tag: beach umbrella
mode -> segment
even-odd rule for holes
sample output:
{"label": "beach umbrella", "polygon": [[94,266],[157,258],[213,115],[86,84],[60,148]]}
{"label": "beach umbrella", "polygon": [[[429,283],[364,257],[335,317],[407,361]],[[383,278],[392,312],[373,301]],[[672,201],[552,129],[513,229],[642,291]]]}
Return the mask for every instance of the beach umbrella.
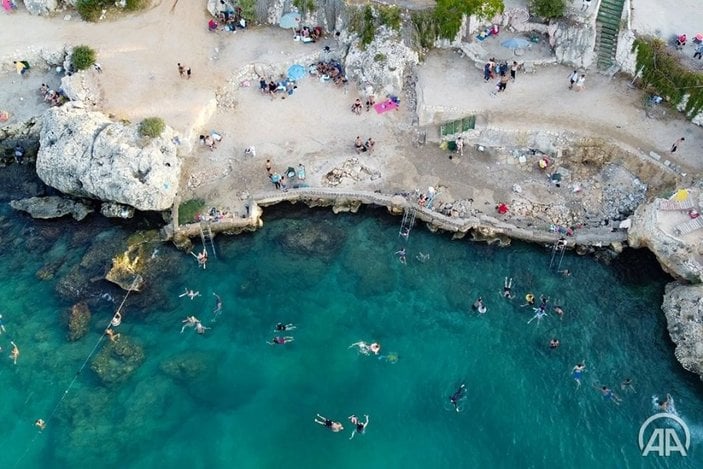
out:
{"label": "beach umbrella", "polygon": [[304,66],[297,64],[293,64],[295,65],[290,66],[287,72],[288,79],[292,81],[296,81],[305,76],[307,72]]}
{"label": "beach umbrella", "polygon": [[282,16],[279,22],[279,26],[285,29],[296,29],[300,27],[301,17],[299,13],[291,12],[283,15]]}
{"label": "beach umbrella", "polygon": [[522,38],[516,37],[507,40],[501,43],[502,46],[511,49],[515,49],[528,47],[531,44],[529,40]]}

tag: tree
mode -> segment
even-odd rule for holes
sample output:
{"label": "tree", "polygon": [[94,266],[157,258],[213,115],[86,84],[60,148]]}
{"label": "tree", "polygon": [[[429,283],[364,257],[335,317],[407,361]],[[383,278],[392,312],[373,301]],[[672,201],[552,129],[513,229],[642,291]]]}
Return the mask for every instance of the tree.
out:
{"label": "tree", "polygon": [[566,0],[531,0],[530,4],[530,8],[535,15],[548,19],[558,18],[564,16],[566,5]]}
{"label": "tree", "polygon": [[484,19],[491,18],[504,11],[504,5],[503,0],[437,0],[434,14],[438,27],[438,32],[440,37],[452,40],[456,35],[461,27],[463,15],[475,15]]}

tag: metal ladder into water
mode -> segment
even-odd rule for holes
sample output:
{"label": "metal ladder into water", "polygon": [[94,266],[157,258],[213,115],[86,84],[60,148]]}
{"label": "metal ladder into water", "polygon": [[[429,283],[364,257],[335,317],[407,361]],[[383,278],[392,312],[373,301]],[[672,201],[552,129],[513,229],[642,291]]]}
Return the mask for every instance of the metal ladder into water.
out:
{"label": "metal ladder into water", "polygon": [[213,235],[211,230],[209,221],[204,221],[200,223],[200,230],[201,238],[203,245],[203,249],[207,250],[209,245],[212,252],[214,258],[217,258],[217,256],[213,239]]}
{"label": "metal ladder into water", "polygon": [[416,211],[415,207],[406,207],[404,210],[399,235],[407,240],[414,225],[416,216]]}
{"label": "metal ladder into water", "polygon": [[[555,264],[555,260],[557,262],[556,266],[556,270],[559,270],[566,250],[566,242],[565,238],[559,238],[552,247],[552,254],[549,266],[550,271]],[[558,261],[556,260],[558,256]]]}

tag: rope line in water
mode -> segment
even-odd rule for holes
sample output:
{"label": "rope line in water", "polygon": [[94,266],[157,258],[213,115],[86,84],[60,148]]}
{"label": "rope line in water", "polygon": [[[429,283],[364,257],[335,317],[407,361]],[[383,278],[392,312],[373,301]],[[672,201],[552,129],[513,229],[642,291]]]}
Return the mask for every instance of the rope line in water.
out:
{"label": "rope line in water", "polygon": [[[49,415],[45,420],[45,424],[52,420],[63,402],[76,382],[78,378],[104,339],[107,334],[107,330],[118,320],[118,326],[121,316],[121,312],[124,305],[131,292],[133,291],[136,284],[142,277],[137,274],[135,278],[117,309],[113,315],[92,349],[78,370]],[[39,431],[29,443],[23,454],[17,460],[14,465],[16,467],[27,454],[34,443],[44,431]]]}

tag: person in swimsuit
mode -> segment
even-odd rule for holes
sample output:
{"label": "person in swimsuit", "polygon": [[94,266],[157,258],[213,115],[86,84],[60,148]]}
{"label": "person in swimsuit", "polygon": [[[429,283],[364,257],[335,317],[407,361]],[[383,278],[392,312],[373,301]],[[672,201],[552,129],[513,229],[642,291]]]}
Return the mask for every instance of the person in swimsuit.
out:
{"label": "person in swimsuit", "polygon": [[511,299],[515,296],[511,294],[512,282],[512,278],[505,277],[503,290],[503,294],[504,298]]}
{"label": "person in swimsuit", "polygon": [[394,254],[399,256],[399,260],[402,264],[406,264],[406,252],[405,248],[402,248],[394,253]]}
{"label": "person in swimsuit", "polygon": [[13,360],[14,365],[16,365],[17,364],[17,360],[20,354],[20,352],[14,341],[11,341],[12,349],[9,357]]}
{"label": "person in swimsuit", "polygon": [[353,415],[349,417],[350,421],[355,427],[349,439],[353,439],[356,433],[363,434],[365,431],[365,429],[369,422],[369,416],[365,414],[365,422],[361,422],[357,416]]}
{"label": "person in swimsuit", "polygon": [[572,370],[572,377],[577,383],[577,389],[580,387],[581,383],[581,379],[582,375],[586,368],[585,363],[580,363],[576,365],[575,365]]}
{"label": "person in swimsuit", "polygon": [[560,319],[563,319],[564,313],[564,311],[562,307],[558,306],[555,305],[553,309]]}
{"label": "person in swimsuit", "polygon": [[369,351],[375,354],[376,356],[380,352],[381,348],[380,344],[375,342],[369,345]]}
{"label": "person in swimsuit", "polygon": [[195,325],[195,329],[198,334],[204,334],[206,330],[210,329],[211,328],[205,327],[199,320]]}
{"label": "person in swimsuit", "polygon": [[199,291],[190,290],[186,288],[185,288],[183,293],[179,295],[179,299],[181,297],[187,296],[192,300],[196,297],[201,295]]}
{"label": "person in swimsuit", "polygon": [[110,324],[112,327],[116,327],[120,325],[122,317],[120,312],[117,312],[113,317]]}
{"label": "person in swimsuit", "polygon": [[559,347],[560,346],[560,342],[557,338],[553,338],[550,340],[549,347],[551,349],[555,349]]}
{"label": "person in swimsuit", "polygon": [[40,429],[40,432],[46,428],[46,422],[42,419],[40,418],[35,421],[34,425]]}
{"label": "person in swimsuit", "polygon": [[283,345],[294,341],[294,338],[289,336],[281,337],[283,336],[276,336],[270,341],[272,342],[267,342],[271,345]]}
{"label": "person in swimsuit", "polygon": [[275,331],[290,331],[296,329],[296,326],[292,324],[288,324],[278,323],[275,328]]}
{"label": "person in swimsuit", "polygon": [[622,391],[633,392],[635,392],[634,385],[633,387],[632,379],[628,378],[626,378],[620,385]]}
{"label": "person in swimsuit", "polygon": [[183,327],[182,325],[181,333],[183,333],[185,329],[186,328],[191,327],[195,327],[195,325],[201,322],[194,316],[189,316],[182,320]]}
{"label": "person in swimsuit", "polygon": [[105,334],[107,335],[111,342],[118,342],[120,337],[120,333],[116,333],[109,327],[105,330]]}
{"label": "person in swimsuit", "polygon": [[449,399],[451,404],[452,404],[456,412],[459,412],[459,402],[463,396],[463,394],[465,390],[465,385],[461,384],[459,387]]}
{"label": "person in swimsuit", "polygon": [[322,416],[318,413],[315,418],[314,421],[319,424],[329,429],[333,432],[339,432],[344,429],[342,424],[338,422],[332,421],[332,420]]}
{"label": "person in swimsuit", "polygon": [[604,400],[608,400],[613,402],[617,405],[619,405],[621,401],[621,400],[611,389],[606,386],[602,386],[598,389],[604,399]]}

